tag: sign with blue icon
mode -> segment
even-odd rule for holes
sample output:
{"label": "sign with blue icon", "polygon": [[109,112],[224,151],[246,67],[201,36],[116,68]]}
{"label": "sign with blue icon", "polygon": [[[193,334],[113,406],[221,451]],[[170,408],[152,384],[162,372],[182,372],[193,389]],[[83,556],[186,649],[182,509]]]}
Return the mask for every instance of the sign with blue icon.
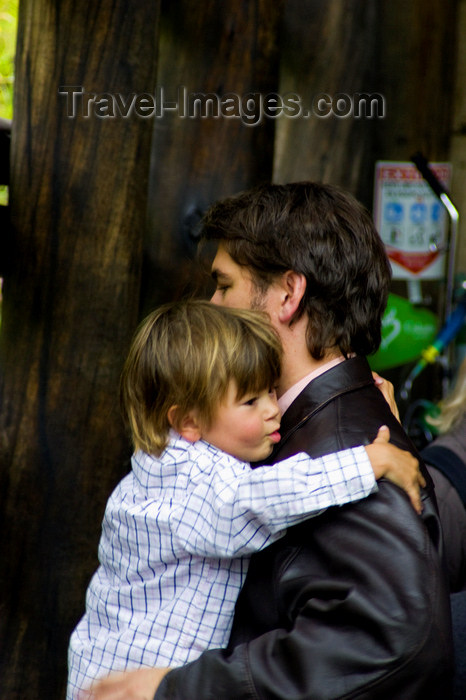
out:
{"label": "sign with blue icon", "polygon": [[[380,161],[376,163],[374,197],[374,221],[387,250],[395,279],[441,279],[444,275],[445,256],[448,227],[448,218],[444,207],[422,177],[414,164],[403,162]],[[447,163],[429,163],[430,167],[448,191],[451,178],[451,165]]]}

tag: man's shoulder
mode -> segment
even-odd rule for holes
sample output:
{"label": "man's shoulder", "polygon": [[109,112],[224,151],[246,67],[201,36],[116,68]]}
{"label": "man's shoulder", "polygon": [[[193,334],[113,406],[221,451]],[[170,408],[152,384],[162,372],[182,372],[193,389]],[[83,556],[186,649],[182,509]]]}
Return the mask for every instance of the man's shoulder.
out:
{"label": "man's shoulder", "polygon": [[293,402],[283,416],[281,429],[282,440],[268,462],[272,463],[278,461],[299,451],[305,451],[314,457],[371,442],[375,437],[380,426],[384,424],[389,425],[393,442],[409,450],[407,437],[400,425],[391,412],[389,407],[383,396],[374,384],[371,372],[366,359],[361,357],[354,357],[332,368],[309,383]]}
{"label": "man's shoulder", "polygon": [[[306,416],[311,416],[328,404],[364,388],[374,389],[374,382],[366,358],[358,356],[347,360],[327,370],[309,382],[293,401],[283,415],[282,423],[292,425]],[[347,397],[350,402],[352,397]]]}

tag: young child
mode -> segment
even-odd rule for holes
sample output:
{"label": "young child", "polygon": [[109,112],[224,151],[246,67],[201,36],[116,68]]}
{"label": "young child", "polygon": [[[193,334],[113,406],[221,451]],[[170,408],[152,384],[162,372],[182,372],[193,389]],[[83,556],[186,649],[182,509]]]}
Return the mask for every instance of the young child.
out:
{"label": "young child", "polygon": [[[177,666],[195,659],[205,648],[227,646],[235,603],[246,574],[250,555],[283,535],[286,528],[329,507],[364,498],[377,489],[375,479],[387,474],[387,453],[396,449],[385,444],[351,449],[314,460],[303,452],[276,465],[251,469],[249,463],[265,459],[279,440],[279,414],[274,387],[280,374],[281,345],[272,327],[259,312],[231,310],[198,300],[166,305],[153,313],[139,327],[122,374],[121,391],[122,407],[131,430],[135,450],[131,472],[120,482],[107,503],[99,549],[100,566],[88,586],[86,612],[70,638],[68,700],[75,700],[94,680],[116,670],[145,666]],[[400,473],[389,477],[401,484],[407,479]],[[373,470],[366,449],[379,464]]]}

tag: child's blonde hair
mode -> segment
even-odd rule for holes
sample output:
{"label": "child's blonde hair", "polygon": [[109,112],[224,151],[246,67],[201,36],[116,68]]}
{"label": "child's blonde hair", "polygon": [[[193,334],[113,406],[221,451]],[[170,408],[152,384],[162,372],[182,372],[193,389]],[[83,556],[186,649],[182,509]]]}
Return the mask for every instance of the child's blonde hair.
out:
{"label": "child's blonde hair", "polygon": [[124,416],[130,427],[134,448],[159,456],[167,444],[169,428],[168,412],[171,406],[177,406],[177,416],[179,420],[195,407],[201,419],[208,428],[217,408],[226,395],[231,379],[236,383],[238,398],[273,386],[280,377],[282,349],[278,336],[263,312],[222,308],[203,300],[187,300],[167,304],[152,312],[142,323],[136,333],[122,373],[120,391],[121,404]]}

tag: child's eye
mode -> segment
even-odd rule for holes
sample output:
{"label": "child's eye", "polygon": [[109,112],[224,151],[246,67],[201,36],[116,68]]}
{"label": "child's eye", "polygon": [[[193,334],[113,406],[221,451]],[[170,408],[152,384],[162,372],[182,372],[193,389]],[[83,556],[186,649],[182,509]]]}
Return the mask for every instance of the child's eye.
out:
{"label": "child's eye", "polygon": [[254,405],[257,400],[257,397],[253,397],[244,402],[244,406],[245,405],[251,406]]}
{"label": "child's eye", "polygon": [[220,292],[223,296],[230,287],[229,286],[229,285],[217,285],[216,287],[216,291]]}

